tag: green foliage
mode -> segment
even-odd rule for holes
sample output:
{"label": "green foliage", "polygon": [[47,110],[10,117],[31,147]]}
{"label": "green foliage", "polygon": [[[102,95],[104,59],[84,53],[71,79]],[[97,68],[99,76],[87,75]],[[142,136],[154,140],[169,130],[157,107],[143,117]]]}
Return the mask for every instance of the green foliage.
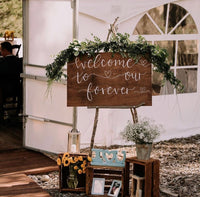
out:
{"label": "green foliage", "polygon": [[160,134],[161,129],[162,131],[162,126],[160,125],[156,125],[152,120],[145,118],[141,120],[138,122],[133,124],[129,120],[128,123],[122,132],[120,133],[123,139],[124,139],[127,141],[135,142],[136,143],[141,144],[152,143]]}
{"label": "green foliage", "polygon": [[173,86],[179,90],[184,89],[181,83],[174,75],[170,70],[170,66],[167,62],[167,57],[168,55],[166,50],[162,49],[157,46],[149,44],[143,37],[139,36],[138,41],[134,42],[129,39],[129,34],[125,33],[125,34],[116,33],[118,34],[112,36],[109,41],[102,42],[97,36],[93,36],[93,40],[88,40],[81,42],[75,40],[70,44],[68,48],[60,52],[54,60],[53,63],[46,65],[46,74],[50,82],[51,81],[59,81],[64,74],[62,70],[63,66],[68,62],[72,61],[78,56],[87,55],[90,57],[95,57],[96,54],[100,52],[105,52],[120,53],[123,57],[127,57],[132,58],[137,61],[142,57],[146,58],[149,62],[153,64],[156,71],[164,74],[164,78],[170,82]]}
{"label": "green foliage", "polygon": [[6,30],[10,30],[15,32],[14,33],[15,37],[22,38],[22,0],[1,0],[0,3],[0,19],[1,23],[0,30],[0,35],[2,38]]}

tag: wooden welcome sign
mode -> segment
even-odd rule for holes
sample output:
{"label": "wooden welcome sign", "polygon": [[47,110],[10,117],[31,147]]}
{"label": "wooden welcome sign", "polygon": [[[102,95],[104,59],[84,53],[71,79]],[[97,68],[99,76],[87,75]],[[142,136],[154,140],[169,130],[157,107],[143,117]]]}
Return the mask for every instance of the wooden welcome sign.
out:
{"label": "wooden welcome sign", "polygon": [[139,105],[142,103],[145,105],[152,105],[151,74],[151,65],[146,59],[142,58],[136,62],[131,58],[123,58],[120,54],[104,53],[98,53],[95,58],[89,58],[88,56],[78,57],[72,62],[68,63],[67,72],[67,106],[99,106],[103,107],[110,106],[127,106],[127,107]]}

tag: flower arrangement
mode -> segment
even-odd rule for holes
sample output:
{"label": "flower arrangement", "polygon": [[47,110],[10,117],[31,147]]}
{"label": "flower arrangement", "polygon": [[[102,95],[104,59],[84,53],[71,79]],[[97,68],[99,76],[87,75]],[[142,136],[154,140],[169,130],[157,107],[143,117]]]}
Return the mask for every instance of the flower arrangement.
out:
{"label": "flower arrangement", "polygon": [[64,153],[62,157],[63,158],[57,158],[57,163],[60,167],[60,165],[64,165],[66,167],[70,166],[71,167],[72,167],[74,172],[80,174],[85,174],[86,172],[86,167],[88,166],[92,159],[88,156],[86,157],[80,156],[82,155],[76,156],[70,156],[70,154],[68,153]]}
{"label": "flower arrangement", "polygon": [[124,129],[121,133],[121,134],[123,138],[124,139],[128,141],[134,142],[137,144],[150,144],[159,136],[162,129],[163,129],[161,125],[158,125],[154,124],[152,120],[145,118],[144,118],[138,122],[134,123],[134,124],[129,121],[128,122],[128,123]]}
{"label": "flower arrangement", "polygon": [[118,33],[111,36],[109,41],[101,41],[98,37],[94,36],[92,40],[81,41],[75,40],[71,42],[68,48],[61,51],[56,57],[52,63],[46,66],[46,75],[48,79],[48,83],[50,84],[54,81],[59,81],[63,76],[67,79],[67,75],[63,73],[63,68],[65,64],[74,60],[77,56],[81,56],[86,55],[94,58],[98,53],[103,52],[110,52],[114,54],[119,52],[123,57],[127,57],[132,58],[137,61],[142,57],[146,58],[148,61],[154,65],[154,70],[158,72],[163,74],[165,80],[167,80],[176,88],[180,91],[183,89],[183,84],[182,86],[181,81],[176,78],[173,73],[170,69],[170,65],[167,62],[167,58],[168,54],[166,50],[162,49],[157,46],[150,44],[141,36],[139,36],[138,40],[134,42],[129,39],[130,35],[126,33],[124,34]]}

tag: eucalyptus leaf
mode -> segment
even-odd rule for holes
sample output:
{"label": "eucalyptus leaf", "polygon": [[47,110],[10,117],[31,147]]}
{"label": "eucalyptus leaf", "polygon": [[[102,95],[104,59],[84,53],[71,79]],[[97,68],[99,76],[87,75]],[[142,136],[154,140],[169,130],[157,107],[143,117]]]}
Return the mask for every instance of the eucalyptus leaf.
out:
{"label": "eucalyptus leaf", "polygon": [[174,75],[170,70],[170,66],[167,62],[168,53],[167,53],[166,49],[162,49],[158,46],[153,45],[148,43],[142,36],[137,37],[139,39],[134,42],[129,39],[130,35],[126,33],[124,34],[118,33],[115,35],[111,36],[109,41],[101,41],[99,37],[93,36],[93,40],[86,40],[81,42],[77,40],[75,40],[69,44],[68,48],[60,52],[56,57],[52,63],[46,66],[46,75],[50,81],[59,81],[63,74],[62,70],[65,64],[69,62],[74,60],[77,56],[86,54],[90,57],[95,57],[99,52],[103,52],[120,53],[124,57],[128,56],[129,58],[133,58],[136,62],[142,57],[146,58],[149,62],[153,64],[154,68],[159,72],[163,74],[166,80],[167,80],[179,91],[183,90],[183,86],[180,81]]}

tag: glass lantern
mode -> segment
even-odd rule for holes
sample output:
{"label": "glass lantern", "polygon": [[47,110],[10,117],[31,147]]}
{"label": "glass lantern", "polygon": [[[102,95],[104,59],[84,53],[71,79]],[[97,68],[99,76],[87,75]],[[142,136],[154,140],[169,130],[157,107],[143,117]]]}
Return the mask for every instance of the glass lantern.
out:
{"label": "glass lantern", "polygon": [[69,132],[68,133],[68,152],[71,153],[80,153],[80,133],[77,129],[73,129]]}

